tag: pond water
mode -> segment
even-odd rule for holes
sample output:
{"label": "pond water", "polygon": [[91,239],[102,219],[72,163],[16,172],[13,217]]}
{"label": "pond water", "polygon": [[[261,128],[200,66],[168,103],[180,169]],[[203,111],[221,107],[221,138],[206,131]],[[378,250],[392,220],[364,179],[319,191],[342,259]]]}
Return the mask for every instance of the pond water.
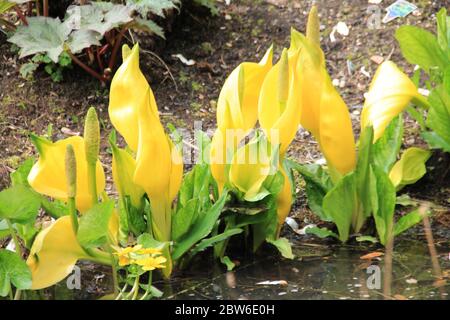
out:
{"label": "pond water", "polygon": [[[366,261],[360,257],[375,251],[382,251],[379,247],[358,245],[347,246],[318,243],[304,243],[293,241],[294,260],[281,259],[269,249],[256,256],[240,258],[241,265],[231,272],[227,272],[223,266],[212,261],[208,254],[198,260],[187,270],[174,276],[171,281],[155,280],[154,285],[164,292],[164,299],[383,299],[383,256]],[[427,243],[418,230],[413,234],[416,239],[406,236],[396,241],[393,258],[392,294],[401,299],[449,299],[450,283],[437,288]],[[96,299],[108,293],[111,287],[111,278],[108,268],[79,263],[81,274],[81,290],[69,290],[65,280],[52,288],[35,293],[27,292],[25,297],[35,299]],[[449,255],[450,251],[450,243],[447,230],[444,236],[435,236],[435,240],[439,263],[443,273],[448,276],[450,269]]]}

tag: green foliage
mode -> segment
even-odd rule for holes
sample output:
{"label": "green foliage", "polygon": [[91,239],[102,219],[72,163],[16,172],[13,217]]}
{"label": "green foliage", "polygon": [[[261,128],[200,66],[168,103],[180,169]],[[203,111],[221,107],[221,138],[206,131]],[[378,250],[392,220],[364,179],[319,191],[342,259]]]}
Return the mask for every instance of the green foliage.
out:
{"label": "green foliage", "polygon": [[36,218],[41,202],[40,196],[30,189],[22,185],[16,185],[0,192],[0,219],[8,219],[13,222],[22,223],[27,223],[34,220]]}
{"label": "green foliage", "polygon": [[11,294],[11,284],[15,286],[18,289],[22,290],[29,289],[32,283],[31,272],[26,264],[16,253],[5,250],[0,250],[0,296],[5,297],[9,294]]}
{"label": "green foliage", "polygon": [[219,14],[219,11],[215,3],[216,3],[216,0],[194,0],[194,3],[198,5],[203,6],[209,9],[211,14],[211,15],[215,16]]}
{"label": "green foliage", "polygon": [[104,245],[108,240],[108,228],[110,219],[113,212],[114,206],[114,201],[108,201],[97,204],[87,211],[81,218],[79,222],[79,226],[77,234],[77,238],[81,246],[85,248],[89,248],[98,247]]}

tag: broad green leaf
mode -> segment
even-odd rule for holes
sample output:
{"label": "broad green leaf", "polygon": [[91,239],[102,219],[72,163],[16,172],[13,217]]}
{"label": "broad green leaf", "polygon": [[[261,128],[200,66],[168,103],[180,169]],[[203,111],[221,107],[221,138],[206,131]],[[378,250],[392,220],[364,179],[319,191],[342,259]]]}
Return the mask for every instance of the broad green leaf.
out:
{"label": "broad green leaf", "polygon": [[178,9],[179,0],[126,0],[127,5],[134,5],[137,10],[141,15],[145,17],[148,13],[152,13],[162,17],[164,17],[164,11],[171,9]]}
{"label": "broad green leaf", "polygon": [[355,221],[353,223],[353,227],[357,233],[358,232],[366,218],[370,216],[371,211],[370,188],[369,182],[370,176],[370,164],[372,161],[373,140],[374,134],[373,127],[371,126],[365,128],[361,135],[359,142],[358,160],[355,172],[355,178],[357,197],[359,201],[359,206],[363,206],[356,213]]}
{"label": "broad green leaf", "polygon": [[39,230],[35,227],[35,221],[25,224],[16,224],[14,225],[17,232],[20,237],[24,242],[26,249],[30,249],[37,234]]}
{"label": "broad green leaf", "polygon": [[77,238],[81,246],[85,248],[89,248],[98,247],[103,245],[108,242],[109,223],[114,207],[114,201],[107,201],[95,205],[85,213],[82,216],[79,221],[79,226],[77,236]]}
{"label": "broad green leaf", "polygon": [[9,231],[8,225],[6,220],[0,220],[0,240],[8,236],[9,236],[10,232]]}
{"label": "broad green leaf", "polygon": [[387,242],[394,222],[393,218],[394,214],[396,199],[396,193],[395,188],[387,174],[381,169],[375,166],[371,167],[371,178],[377,182],[372,185],[371,191],[372,201],[373,215],[375,222],[377,231],[381,244],[385,245]]}
{"label": "broad green leaf", "polygon": [[15,6],[15,3],[13,3],[9,1],[1,0],[0,3],[0,14],[2,14],[9,10],[10,9]]}
{"label": "broad green leaf", "polygon": [[308,228],[306,228],[305,231],[306,234],[313,234],[320,238],[333,237],[339,239],[339,237],[337,234],[330,230],[326,228],[312,227]]}
{"label": "broad green leaf", "polygon": [[21,223],[26,223],[34,220],[36,217],[41,204],[41,197],[31,189],[21,185],[16,185],[0,192],[0,219],[9,219],[14,222]]}
{"label": "broad green leaf", "polygon": [[265,218],[262,222],[253,225],[253,251],[255,252],[265,240],[270,239],[275,239],[277,235],[277,226],[278,222],[277,211],[277,205],[276,198],[272,196],[266,198],[265,205],[267,209],[263,214]]}
{"label": "broad green leaf", "polygon": [[180,238],[188,232],[190,228],[193,223],[197,218],[198,214],[197,207],[198,209],[198,199],[191,199],[186,203],[184,207],[180,208],[172,217],[172,237],[173,241],[177,242]]}
{"label": "broad green leaf", "polygon": [[307,202],[309,207],[321,220],[326,221],[332,221],[332,218],[326,215],[322,208],[323,204],[323,199],[326,194],[318,185],[313,183],[307,178],[305,178],[305,190],[307,197]]}
{"label": "broad green leaf", "polygon": [[[431,92],[429,99],[431,106],[428,115],[427,122],[427,126],[434,131],[434,134],[426,133],[423,134],[425,138],[432,148],[442,148],[445,152],[450,152],[450,92],[446,92],[445,87],[439,87]],[[450,75],[450,72],[445,73]]]}
{"label": "broad green leaf", "polygon": [[130,26],[130,28],[135,29],[141,30],[151,34],[154,34],[164,39],[165,39],[164,31],[162,27],[161,27],[153,21],[148,19],[136,18],[135,18],[133,22]]}
{"label": "broad green leaf", "polygon": [[400,160],[396,162],[389,174],[390,179],[398,191],[405,186],[416,182],[426,174],[426,168],[425,164],[431,155],[430,151],[421,149],[416,147],[411,147],[406,150],[402,155]]}
{"label": "broad green leaf", "polygon": [[21,77],[27,80],[29,80],[33,78],[34,73],[37,69],[39,66],[39,64],[31,62],[29,62],[22,65],[21,66],[19,70]]}
{"label": "broad green leaf", "polygon": [[450,60],[440,47],[436,38],[433,34],[423,29],[413,26],[402,26],[397,29],[395,37],[399,43],[403,55],[409,63],[418,65],[428,73],[430,73],[430,70],[437,67],[443,71],[450,62]]}
{"label": "broad green leaf", "polygon": [[180,188],[179,199],[179,206],[182,207],[186,206],[188,201],[192,199],[198,199],[200,209],[206,207],[210,206],[209,188],[211,179],[211,175],[209,167],[207,164],[198,164],[188,173],[187,173]]}
{"label": "broad green leaf", "polygon": [[[101,37],[107,32],[113,29],[121,26],[133,20],[131,16],[133,8],[119,4],[114,4],[106,2],[92,2],[91,4],[80,6],[71,6],[67,9],[64,23],[68,28],[76,30],[93,31],[97,32]],[[90,40],[92,40],[93,34],[90,35]]]}
{"label": "broad green leaf", "polygon": [[[398,236],[398,235],[422,221],[423,217],[423,216],[420,211],[420,209],[416,209],[411,212],[401,217],[396,223],[394,227],[394,236]],[[430,210],[425,214],[430,214]]]}
{"label": "broad green leaf", "polygon": [[228,196],[228,192],[225,190],[215,204],[204,214],[202,218],[197,220],[197,221],[191,228],[187,234],[177,243],[174,246],[172,257],[176,260],[182,256],[186,252],[199,241],[206,237],[209,234],[216,223],[225,204],[226,200]]}
{"label": "broad green leaf", "polygon": [[20,58],[39,53],[45,53],[53,62],[57,63],[60,55],[63,51],[65,41],[68,39],[71,29],[61,22],[58,18],[38,17],[30,17],[26,20],[28,21],[28,26],[20,25],[12,36],[7,40],[20,48]]}
{"label": "broad green leaf", "polygon": [[77,30],[71,33],[68,39],[67,44],[69,47],[70,51],[74,54],[80,53],[83,49],[88,48],[92,46],[99,46],[101,45],[100,41],[102,37],[101,33],[91,30],[87,30],[81,29],[83,30]]}
{"label": "broad green leaf", "polygon": [[0,250],[0,296],[4,297],[8,295],[11,286],[10,283],[11,283],[18,289],[23,290],[31,288],[32,281],[32,277],[31,272],[26,264],[16,253],[5,250]]}
{"label": "broad green leaf", "polygon": [[377,167],[382,168],[384,172],[388,173],[396,161],[399,152],[401,147],[403,134],[403,121],[401,113],[400,115],[393,119],[385,130],[383,134],[376,142],[372,147],[372,161]]}
{"label": "broad green leaf", "polygon": [[326,215],[330,216],[337,227],[339,232],[339,238],[342,242],[346,242],[349,237],[350,228],[352,223],[352,218],[357,208],[356,186],[354,173],[350,173],[342,178],[335,186],[335,187],[328,192],[323,201],[323,209]]}
{"label": "broad green leaf", "polygon": [[294,257],[292,250],[291,244],[289,243],[288,239],[284,238],[272,239],[274,238],[267,238],[266,241],[276,247],[283,257],[289,259],[293,259]]}
{"label": "broad green leaf", "polygon": [[204,239],[197,244],[190,252],[189,255],[193,257],[194,256],[205,249],[223,241],[237,234],[238,234],[242,233],[243,229],[237,228],[233,228],[225,231],[224,232],[209,238]]}

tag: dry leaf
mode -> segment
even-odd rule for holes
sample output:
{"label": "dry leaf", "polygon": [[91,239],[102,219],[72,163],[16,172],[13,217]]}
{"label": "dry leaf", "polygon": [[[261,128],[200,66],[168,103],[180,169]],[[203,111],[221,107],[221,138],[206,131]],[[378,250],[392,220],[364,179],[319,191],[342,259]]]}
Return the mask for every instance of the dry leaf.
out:
{"label": "dry leaf", "polygon": [[360,257],[360,259],[365,260],[369,260],[384,255],[384,253],[382,252],[373,252],[368,254],[367,254]]}

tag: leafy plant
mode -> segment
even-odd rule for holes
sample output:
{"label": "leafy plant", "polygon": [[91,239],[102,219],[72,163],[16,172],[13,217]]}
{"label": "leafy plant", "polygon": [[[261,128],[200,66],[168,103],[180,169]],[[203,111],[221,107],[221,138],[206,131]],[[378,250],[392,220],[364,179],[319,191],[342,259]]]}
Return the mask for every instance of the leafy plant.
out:
{"label": "leafy plant", "polygon": [[[422,135],[432,149],[442,149],[447,152],[450,152],[450,98],[449,94],[450,90],[450,18],[447,14],[447,10],[443,7],[437,15],[437,35],[433,35],[431,32],[412,26],[403,26],[398,29],[396,33],[396,38],[400,45],[403,54],[407,61],[413,64],[420,66],[420,70],[416,71],[418,76],[417,83],[419,83],[421,70],[428,74],[430,80],[426,80],[426,85],[431,91],[428,99],[429,105],[426,105],[425,110],[418,111],[414,109],[409,109],[410,114],[420,123],[422,123]],[[421,115],[426,109],[426,122]],[[426,130],[425,125],[430,130]]]}

